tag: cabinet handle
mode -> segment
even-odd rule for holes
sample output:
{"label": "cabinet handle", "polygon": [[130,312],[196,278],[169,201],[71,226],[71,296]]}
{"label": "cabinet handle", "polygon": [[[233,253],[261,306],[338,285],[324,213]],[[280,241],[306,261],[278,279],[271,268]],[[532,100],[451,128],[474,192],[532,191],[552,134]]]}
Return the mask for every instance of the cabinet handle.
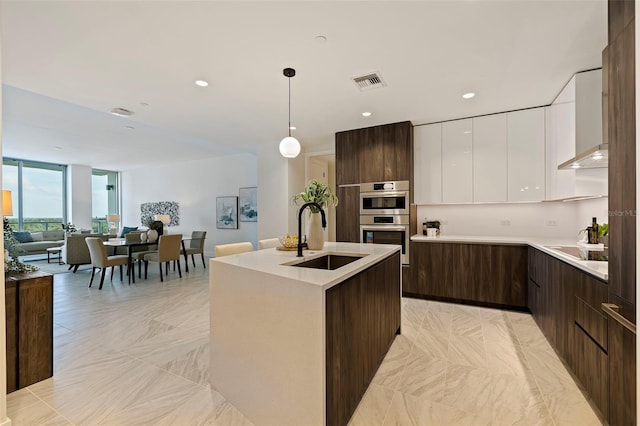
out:
{"label": "cabinet handle", "polygon": [[342,184],[337,186],[341,188],[352,187],[359,187],[362,185],[358,183],[359,184]]}
{"label": "cabinet handle", "polygon": [[602,303],[601,306],[602,310],[619,323],[630,331],[636,336],[636,325],[627,319],[618,312],[619,308],[617,305],[608,303]]}

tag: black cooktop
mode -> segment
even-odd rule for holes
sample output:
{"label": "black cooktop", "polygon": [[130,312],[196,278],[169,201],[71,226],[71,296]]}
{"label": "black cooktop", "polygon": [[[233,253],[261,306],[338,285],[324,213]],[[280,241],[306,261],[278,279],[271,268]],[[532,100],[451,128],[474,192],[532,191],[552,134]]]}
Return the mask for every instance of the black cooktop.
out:
{"label": "black cooktop", "polygon": [[608,261],[608,247],[606,247],[602,250],[588,250],[585,248],[577,246],[555,246],[550,248],[560,251],[564,253],[582,260]]}

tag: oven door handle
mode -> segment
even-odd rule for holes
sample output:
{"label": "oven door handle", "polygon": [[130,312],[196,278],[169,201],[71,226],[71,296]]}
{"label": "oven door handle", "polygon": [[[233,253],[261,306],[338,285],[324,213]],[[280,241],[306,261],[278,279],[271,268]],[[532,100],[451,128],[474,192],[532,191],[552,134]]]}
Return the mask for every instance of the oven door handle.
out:
{"label": "oven door handle", "polygon": [[401,196],[405,197],[408,195],[408,191],[388,191],[384,192],[380,191],[382,192],[361,192],[360,194],[361,198],[367,198],[372,197],[376,198],[389,197],[394,197]]}
{"label": "oven door handle", "polygon": [[397,226],[377,225],[361,225],[362,230],[365,231],[379,231],[383,230],[398,231],[405,231],[407,227],[408,226]]}

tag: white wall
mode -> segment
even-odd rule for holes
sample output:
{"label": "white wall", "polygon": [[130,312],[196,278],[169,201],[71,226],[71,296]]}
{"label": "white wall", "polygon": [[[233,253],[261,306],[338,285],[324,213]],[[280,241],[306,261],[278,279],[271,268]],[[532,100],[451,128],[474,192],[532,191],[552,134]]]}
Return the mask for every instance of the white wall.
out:
{"label": "white wall", "polygon": [[301,191],[304,186],[304,153],[293,159],[286,159],[279,154],[278,147],[275,143],[274,145],[260,145],[257,149],[257,162],[258,202],[259,215],[258,230],[258,239],[273,238],[287,234],[295,234],[297,230],[296,206],[291,204],[291,197],[296,193]]}
{"label": "white wall", "polygon": [[594,199],[562,202],[506,204],[431,205],[427,206],[417,206],[418,229],[411,232],[422,234],[422,223],[427,220],[441,220],[441,232],[445,235],[505,236],[518,236],[526,237],[533,236],[555,238],[579,238],[578,232],[591,225],[592,217],[597,217],[599,224],[608,223],[608,197]]}
{"label": "white wall", "polygon": [[92,166],[71,164],[67,166],[67,186],[68,206],[67,215],[68,221],[74,224],[77,229],[92,229]]}
{"label": "white wall", "polygon": [[418,206],[417,223],[421,235],[421,226],[425,219],[441,221],[441,231],[443,235],[516,236],[533,236],[567,238],[577,237],[578,227],[576,220],[576,202],[568,203],[555,202],[551,203],[492,204],[445,205]]}
{"label": "white wall", "polygon": [[[299,156],[294,159],[287,160],[288,172],[288,229],[287,233],[292,234],[297,234],[297,221],[298,207],[291,202],[293,196],[303,191],[306,185],[305,178],[305,157],[303,152]],[[303,235],[306,234],[306,227],[303,217],[302,231]]]}
{"label": "white wall", "polygon": [[585,228],[591,225],[593,217],[597,217],[597,224],[609,223],[608,214],[608,197],[604,197],[602,198],[577,201],[576,204],[577,208],[576,217],[576,224],[582,228]]}
{"label": "white wall", "polygon": [[[176,163],[169,165],[163,165],[122,172],[122,219],[121,226],[140,226],[140,205],[147,202],[174,201],[179,202],[180,212],[180,225],[168,228],[168,232],[189,235],[195,230],[207,231],[205,255],[214,256],[214,245],[245,241],[251,241],[257,249],[257,234],[258,222],[239,222],[238,230],[216,229],[216,196],[238,196],[238,188],[257,186],[256,156],[251,154],[241,154],[183,163]],[[263,220],[261,211],[267,206],[258,198],[259,221]]]}

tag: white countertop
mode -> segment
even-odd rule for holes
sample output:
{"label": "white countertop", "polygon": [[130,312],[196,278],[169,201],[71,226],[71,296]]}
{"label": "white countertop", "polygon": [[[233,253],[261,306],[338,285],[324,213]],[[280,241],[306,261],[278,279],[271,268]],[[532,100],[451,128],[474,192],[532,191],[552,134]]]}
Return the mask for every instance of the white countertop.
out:
{"label": "white countertop", "polygon": [[[322,250],[303,250],[303,258],[296,258],[297,251],[280,251],[273,248],[210,259],[213,262],[222,262],[227,264],[305,283],[321,287],[326,289],[331,287],[401,250],[401,246],[395,245],[326,242]],[[330,253],[341,255],[367,255],[359,259],[335,270],[328,270],[290,266],[291,262],[310,260]]]}
{"label": "white countertop", "polygon": [[434,237],[428,237],[417,234],[411,237],[411,241],[421,242],[462,243],[493,244],[503,244],[528,245],[557,258],[602,280],[608,280],[608,262],[604,261],[598,261],[580,260],[575,257],[554,249],[555,246],[577,246],[577,239],[561,238],[527,237],[476,236],[460,235],[449,235]]}

